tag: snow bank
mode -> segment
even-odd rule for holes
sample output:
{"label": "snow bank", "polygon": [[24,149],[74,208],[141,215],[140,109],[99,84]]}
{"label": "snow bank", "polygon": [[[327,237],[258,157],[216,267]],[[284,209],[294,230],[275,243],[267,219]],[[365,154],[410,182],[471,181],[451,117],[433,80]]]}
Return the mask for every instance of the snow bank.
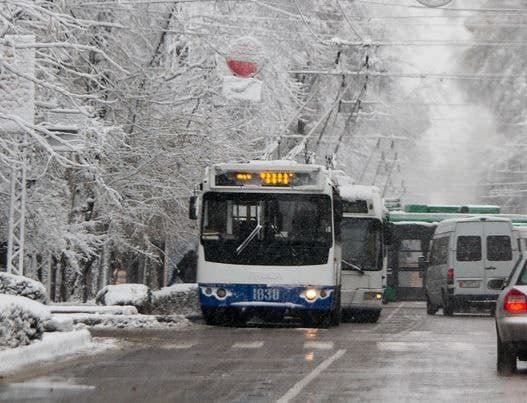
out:
{"label": "snow bank", "polygon": [[36,342],[28,346],[24,346],[19,348],[0,351],[0,376],[19,370],[23,367],[30,365],[40,361],[54,360],[76,352],[90,345],[91,337],[89,331],[85,329],[71,332],[45,334],[41,341]]}
{"label": "snow bank", "polygon": [[152,292],[147,286],[140,284],[122,284],[118,285],[110,285],[106,286],[99,291],[96,296],[96,303],[100,305],[130,305],[135,306],[140,313],[145,313],[150,311],[152,300]]}
{"label": "snow bank", "polygon": [[80,305],[62,304],[54,304],[49,306],[50,310],[52,314],[69,314],[82,313],[101,314],[124,315],[133,315],[138,314],[138,309],[134,306],[128,306],[124,305],[116,306],[110,306],[90,305],[84,304]]}
{"label": "snow bank", "polygon": [[27,277],[15,275],[4,272],[0,272],[0,294],[6,294],[22,296],[46,304],[48,301],[45,288],[43,284]]}
{"label": "snow bank", "polygon": [[187,315],[198,314],[200,311],[198,297],[198,291],[197,284],[194,283],[190,284],[178,284],[153,292],[145,285],[135,284],[109,285],[100,290],[96,297],[97,304],[102,305],[130,305],[136,307],[139,312],[143,314],[168,315]]}
{"label": "snow bank", "polygon": [[164,316],[146,315],[117,315],[99,314],[79,313],[77,314],[61,314],[60,316],[65,320],[70,320],[76,325],[83,324],[91,327],[102,328],[124,328],[128,329],[135,328],[176,328],[188,326],[190,322],[182,315],[168,315]]}
{"label": "snow bank", "polygon": [[38,302],[25,297],[2,294],[0,294],[0,349],[9,347],[11,348],[29,344],[33,340],[41,338],[43,332],[45,327],[45,322],[50,319],[50,313],[49,308]]}
{"label": "snow bank", "polygon": [[197,284],[194,283],[190,284],[176,284],[172,286],[164,288],[158,291],[153,292],[152,313],[163,315],[179,314],[184,315],[189,315],[198,314],[200,311],[198,295],[198,289]]}

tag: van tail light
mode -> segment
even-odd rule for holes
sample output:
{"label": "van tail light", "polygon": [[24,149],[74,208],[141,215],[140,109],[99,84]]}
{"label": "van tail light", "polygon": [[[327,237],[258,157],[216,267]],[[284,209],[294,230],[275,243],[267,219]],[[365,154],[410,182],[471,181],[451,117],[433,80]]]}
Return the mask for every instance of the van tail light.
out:
{"label": "van tail light", "polygon": [[453,285],[454,283],[454,270],[453,268],[449,268],[447,272],[447,284],[449,285]]}
{"label": "van tail light", "polygon": [[514,313],[527,312],[527,296],[523,293],[518,290],[513,288],[506,295],[504,299],[504,309],[505,311]]}

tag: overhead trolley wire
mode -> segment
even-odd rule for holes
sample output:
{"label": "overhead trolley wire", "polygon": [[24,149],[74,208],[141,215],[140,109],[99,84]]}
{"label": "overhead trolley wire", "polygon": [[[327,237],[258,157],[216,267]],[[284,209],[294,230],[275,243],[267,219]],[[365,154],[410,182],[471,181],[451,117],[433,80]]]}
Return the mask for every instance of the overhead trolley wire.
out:
{"label": "overhead trolley wire", "polygon": [[370,77],[391,77],[414,78],[422,79],[429,78],[448,79],[471,80],[495,80],[500,81],[503,79],[509,79],[513,80],[520,79],[526,79],[527,75],[520,75],[484,73],[479,73],[475,74],[469,73],[434,73],[430,72],[418,73],[406,73],[371,71],[367,72],[361,71],[317,70],[297,69],[288,70],[290,74],[314,74],[339,76],[343,75],[360,76],[367,75]]}

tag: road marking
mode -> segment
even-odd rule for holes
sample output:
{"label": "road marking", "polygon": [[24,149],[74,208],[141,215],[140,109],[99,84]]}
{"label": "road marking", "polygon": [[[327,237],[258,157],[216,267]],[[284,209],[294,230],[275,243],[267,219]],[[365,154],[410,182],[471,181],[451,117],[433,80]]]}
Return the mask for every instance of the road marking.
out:
{"label": "road marking", "polygon": [[380,351],[401,352],[443,351],[454,351],[458,352],[473,351],[475,350],[475,346],[468,343],[460,342],[402,342],[377,342],[377,347]]}
{"label": "road marking", "polygon": [[161,349],[169,350],[174,349],[189,349],[197,344],[198,343],[190,342],[185,342],[183,343],[179,343],[165,344],[160,346]]}
{"label": "road marking", "polygon": [[277,400],[277,403],[286,403],[297,396],[306,386],[316,378],[334,362],[344,356],[347,351],[346,349],[342,349],[337,351],[334,355],[325,360],[320,364],[310,373],[308,375],[298,382],[290,389],[282,397]]}
{"label": "road marking", "polygon": [[262,341],[257,341],[253,342],[237,342],[233,344],[231,348],[248,349],[256,349],[261,348],[264,344],[264,342]]}
{"label": "road marking", "polygon": [[390,315],[376,325],[373,329],[374,330],[378,329],[380,326],[386,322],[387,322],[397,313],[403,308],[404,304],[404,302],[401,302],[400,306],[395,309]]}
{"label": "road marking", "polygon": [[377,342],[377,348],[381,351],[403,352],[429,350],[430,348],[430,343],[426,342]]}
{"label": "road marking", "polygon": [[310,341],[306,341],[304,344],[304,349],[311,349],[326,350],[330,350],[334,348],[334,343],[332,342],[324,342]]}

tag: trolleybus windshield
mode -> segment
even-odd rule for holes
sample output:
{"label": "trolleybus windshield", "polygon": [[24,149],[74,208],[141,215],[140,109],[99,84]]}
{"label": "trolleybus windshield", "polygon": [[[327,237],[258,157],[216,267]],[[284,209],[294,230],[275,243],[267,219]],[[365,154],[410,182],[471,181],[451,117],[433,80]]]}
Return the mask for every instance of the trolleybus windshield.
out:
{"label": "trolleybus windshield", "polygon": [[209,192],[204,195],[202,230],[201,241],[204,247],[206,261],[222,263],[256,265],[298,266],[323,264],[327,263],[329,251],[333,243],[331,198],[326,195],[239,193],[221,193]]}
{"label": "trolleybus windshield", "polygon": [[352,269],[356,268],[363,271],[382,270],[382,244],[381,225],[379,220],[366,218],[344,217],[341,224],[343,269]]}

